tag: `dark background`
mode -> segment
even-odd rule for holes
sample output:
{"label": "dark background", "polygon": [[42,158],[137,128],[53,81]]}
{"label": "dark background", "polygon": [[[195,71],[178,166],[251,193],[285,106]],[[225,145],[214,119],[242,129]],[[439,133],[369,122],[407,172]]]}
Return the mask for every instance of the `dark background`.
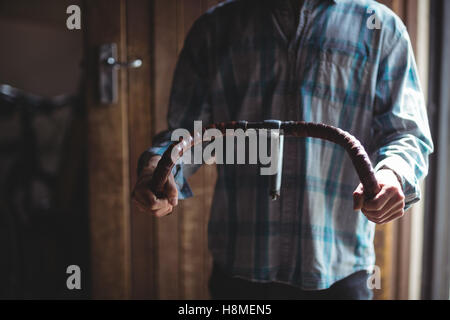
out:
{"label": "dark background", "polygon": [[[0,103],[0,298],[54,298],[89,297],[89,260],[86,176],[84,116],[85,112],[82,101],[82,79],[83,33],[79,31],[71,31],[66,28],[66,7],[71,4],[80,4],[79,1],[46,0],[42,1],[0,0],[0,84],[20,89],[6,94],[9,87],[3,86]],[[66,290],[66,267],[73,264],[79,265],[82,271],[82,290]]]}

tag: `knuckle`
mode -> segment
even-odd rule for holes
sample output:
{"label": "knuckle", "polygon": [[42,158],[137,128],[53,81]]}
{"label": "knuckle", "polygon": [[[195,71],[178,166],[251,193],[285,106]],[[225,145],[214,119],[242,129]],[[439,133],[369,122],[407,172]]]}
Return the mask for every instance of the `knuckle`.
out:
{"label": "knuckle", "polygon": [[169,188],[176,189],[176,185],[177,186],[174,180],[172,180],[168,182],[168,186]]}
{"label": "knuckle", "polygon": [[370,204],[370,208],[374,210],[380,210],[382,206],[382,202],[380,197],[379,199],[375,200]]}
{"label": "knuckle", "polygon": [[371,221],[375,223],[377,223],[378,220],[379,222],[379,219],[371,214],[372,213],[363,210],[363,213],[369,221]]}
{"label": "knuckle", "polygon": [[145,207],[141,205],[138,205],[136,206],[139,212],[143,213],[147,213],[148,211],[149,210]]}
{"label": "knuckle", "polygon": [[399,188],[397,186],[391,185],[386,187],[386,191],[391,194],[394,194],[399,193]]}
{"label": "knuckle", "polygon": [[380,220],[375,218],[370,218],[369,220],[374,223],[379,224],[380,222]]}
{"label": "knuckle", "polygon": [[145,207],[143,203],[141,203],[138,199],[134,198],[133,197],[132,202],[135,206],[142,208]]}
{"label": "knuckle", "polygon": [[161,218],[165,216],[165,213],[156,211],[157,212],[153,212],[153,215],[157,218]]}
{"label": "knuckle", "polygon": [[385,219],[375,218],[374,221],[375,223],[379,224],[383,222],[384,220]]}
{"label": "knuckle", "polygon": [[382,220],[381,215],[381,213],[379,212],[371,212],[369,215],[371,218],[372,219],[376,222],[378,222]]}
{"label": "knuckle", "polygon": [[390,193],[394,192],[398,189],[394,186],[390,185],[388,186],[386,186],[386,191]]}
{"label": "knuckle", "polygon": [[366,208],[363,208],[362,211],[366,217],[374,218],[373,212],[368,211]]}
{"label": "knuckle", "polygon": [[147,201],[149,206],[154,206],[158,204],[160,200],[153,196],[149,195],[146,196],[146,201]]}
{"label": "knuckle", "polygon": [[135,206],[138,210],[140,212],[146,212],[145,208],[140,205],[139,203],[135,202],[134,201]]}
{"label": "knuckle", "polygon": [[399,202],[403,202],[405,201],[405,197],[403,193],[399,192],[397,195],[397,199]]}

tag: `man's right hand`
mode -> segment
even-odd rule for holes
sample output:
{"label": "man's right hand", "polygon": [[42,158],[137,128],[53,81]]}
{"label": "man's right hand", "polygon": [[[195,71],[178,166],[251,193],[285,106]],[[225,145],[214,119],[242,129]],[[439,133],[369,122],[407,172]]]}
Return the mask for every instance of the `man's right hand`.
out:
{"label": "man's right hand", "polygon": [[171,173],[164,187],[165,198],[158,199],[152,191],[150,190],[149,185],[158,162],[162,158],[159,156],[155,156],[150,159],[148,165],[143,169],[140,175],[132,193],[132,199],[140,211],[145,213],[149,212],[157,217],[162,217],[168,215],[172,212],[174,206],[178,205],[178,193],[173,174]]}

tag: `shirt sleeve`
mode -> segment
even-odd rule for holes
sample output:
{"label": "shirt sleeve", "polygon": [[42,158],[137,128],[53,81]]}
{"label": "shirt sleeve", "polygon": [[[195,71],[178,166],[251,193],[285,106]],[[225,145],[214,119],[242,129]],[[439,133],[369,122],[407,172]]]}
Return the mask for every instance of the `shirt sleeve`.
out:
{"label": "shirt sleeve", "polygon": [[405,197],[405,210],[409,208],[412,204],[420,200],[420,191],[419,180],[428,174],[428,156],[433,150],[433,144],[430,132],[424,97],[421,88],[411,43],[406,29],[394,42],[393,46],[381,61],[377,79],[373,125],[374,156],[376,160],[375,172],[385,167],[395,172],[401,183]]}
{"label": "shirt sleeve", "polygon": [[[154,155],[162,155],[167,149],[172,142],[171,135],[174,129],[181,128],[186,129],[192,132],[194,127],[194,121],[202,121],[203,125],[211,123],[211,112],[208,83],[208,50],[208,28],[206,25],[206,16],[204,15],[196,21],[190,30],[185,40],[183,48],[179,56],[172,83],[167,119],[168,123],[168,130],[156,135],[148,152]],[[187,182],[186,178],[195,172],[201,165],[185,164],[180,159],[174,167],[173,171],[180,199],[191,197],[193,194]]]}

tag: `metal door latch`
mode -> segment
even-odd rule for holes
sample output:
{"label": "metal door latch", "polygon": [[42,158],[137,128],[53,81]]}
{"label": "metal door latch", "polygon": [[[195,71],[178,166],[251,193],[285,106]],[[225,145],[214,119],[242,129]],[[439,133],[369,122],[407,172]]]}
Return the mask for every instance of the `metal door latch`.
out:
{"label": "metal door latch", "polygon": [[117,46],[114,42],[109,44],[105,44],[100,46],[98,66],[99,66],[99,96],[101,104],[115,104],[118,100],[118,68],[138,68],[142,66],[143,62],[141,59],[135,59],[129,62],[128,61],[122,62],[117,60]]}

